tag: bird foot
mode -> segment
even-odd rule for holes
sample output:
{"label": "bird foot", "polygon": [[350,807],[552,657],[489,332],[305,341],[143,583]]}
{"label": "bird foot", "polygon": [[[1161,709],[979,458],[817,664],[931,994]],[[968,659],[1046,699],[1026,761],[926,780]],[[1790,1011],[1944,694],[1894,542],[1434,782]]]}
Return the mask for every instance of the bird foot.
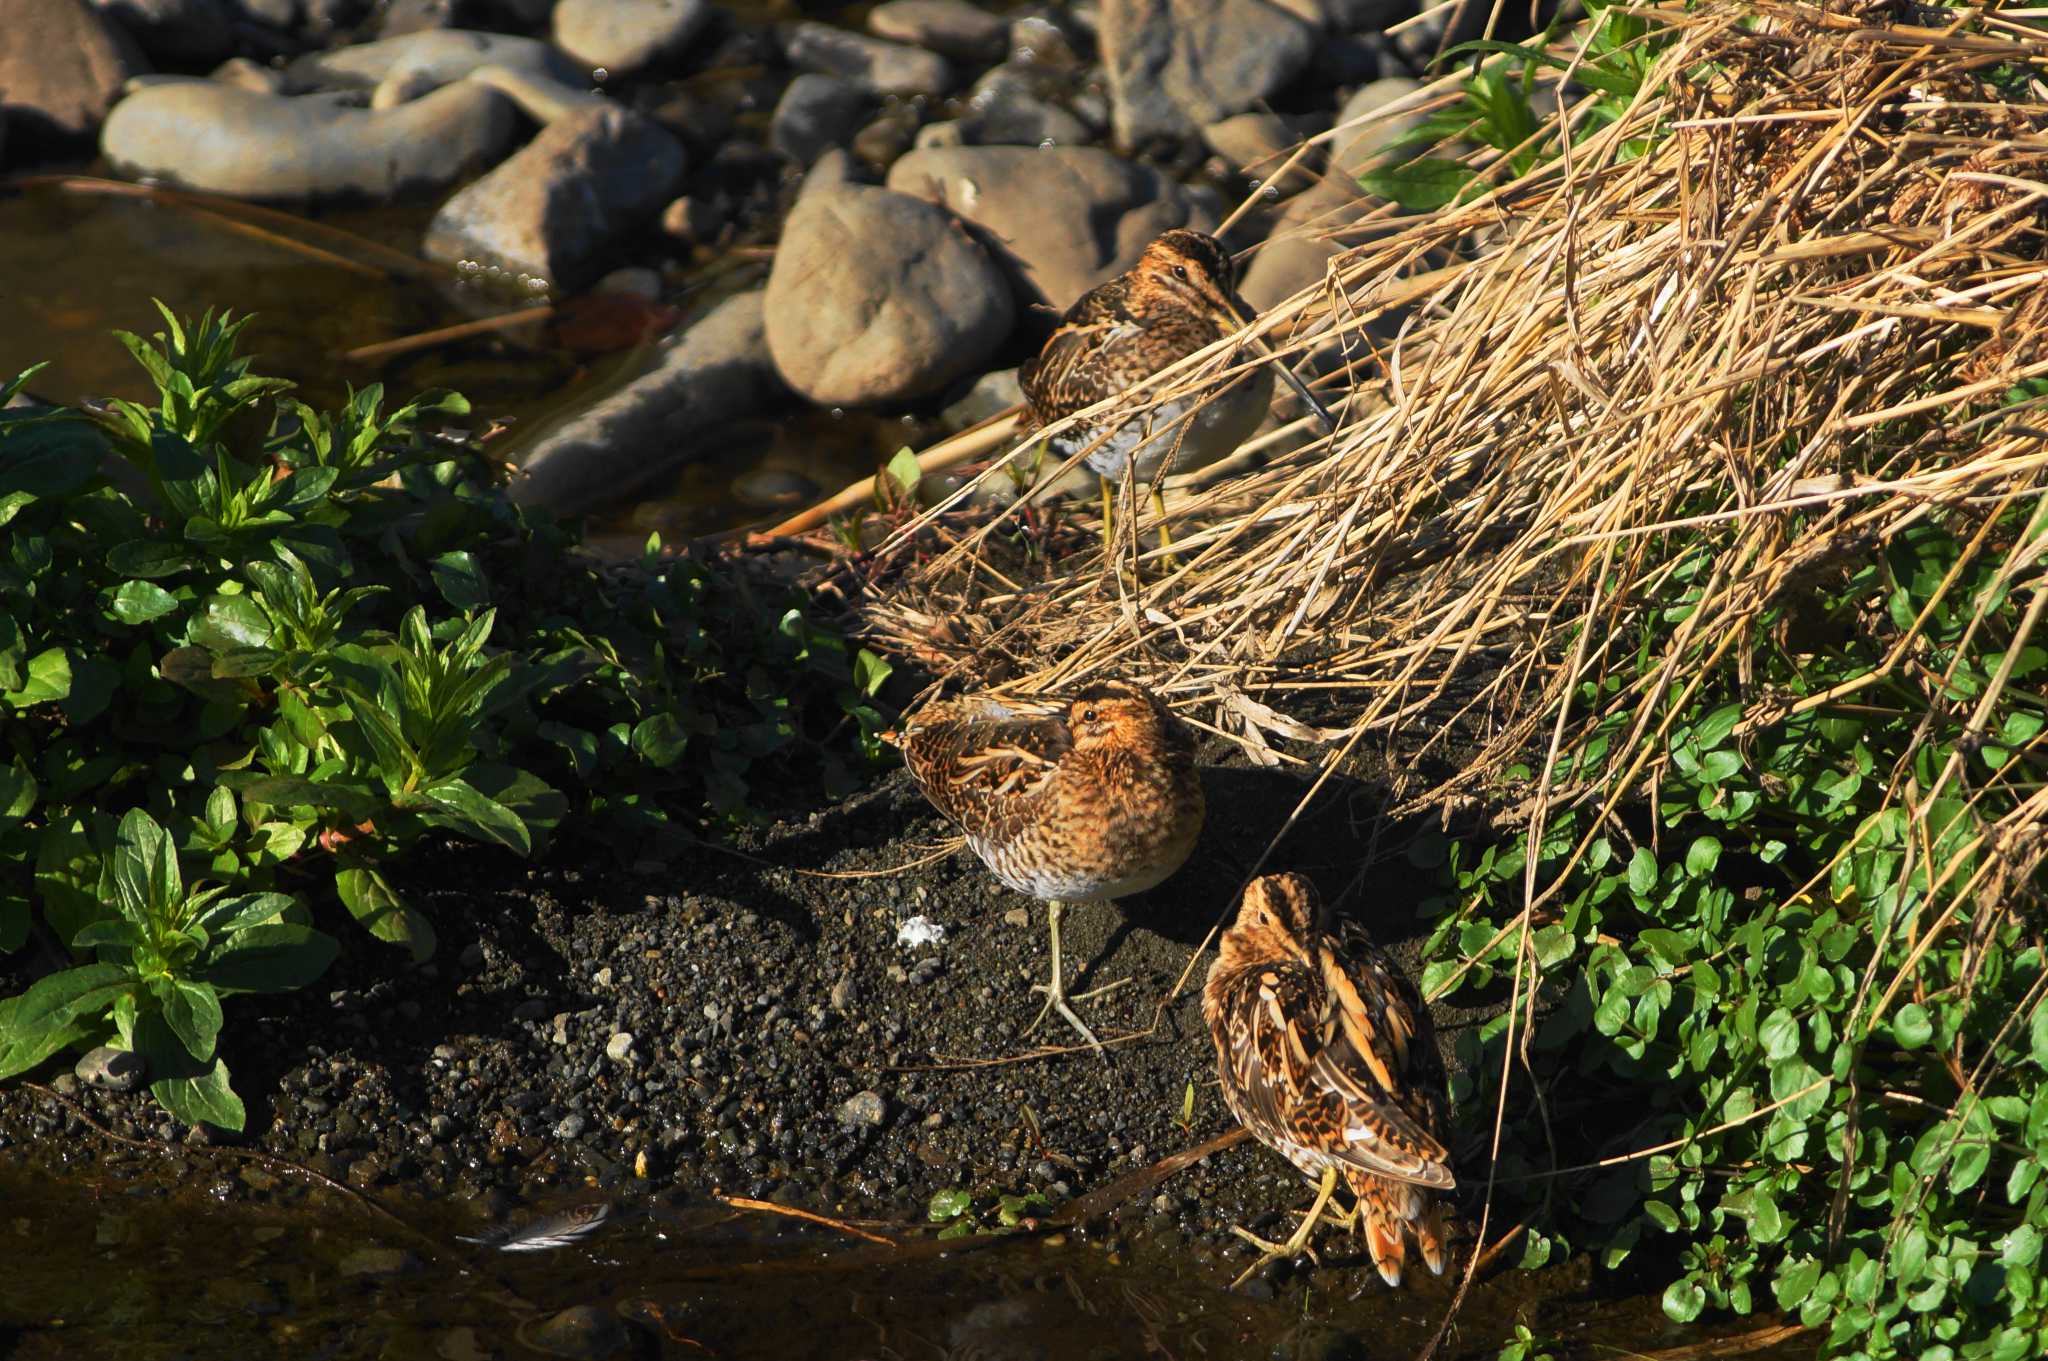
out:
{"label": "bird foot", "polygon": [[1306,1220],[1293,1237],[1283,1244],[1276,1244],[1255,1235],[1241,1226],[1231,1226],[1231,1232],[1261,1250],[1262,1255],[1235,1278],[1230,1288],[1235,1290],[1269,1263],[1276,1261],[1291,1260],[1305,1255],[1320,1268],[1320,1258],[1307,1240],[1314,1223],[1313,1218]]}
{"label": "bird foot", "polygon": [[[1046,994],[1046,1001],[1035,1019],[1022,1033],[1027,1036],[1033,1033],[1050,1013],[1057,1012],[1098,1054],[1103,1053],[1103,1047],[1094,1032],[1069,1005],[1070,1000],[1062,985],[1051,983],[1031,984],[1031,991]],[[1071,1000],[1077,1001],[1104,994],[1129,984],[1132,980],[1126,979],[1072,996]]]}

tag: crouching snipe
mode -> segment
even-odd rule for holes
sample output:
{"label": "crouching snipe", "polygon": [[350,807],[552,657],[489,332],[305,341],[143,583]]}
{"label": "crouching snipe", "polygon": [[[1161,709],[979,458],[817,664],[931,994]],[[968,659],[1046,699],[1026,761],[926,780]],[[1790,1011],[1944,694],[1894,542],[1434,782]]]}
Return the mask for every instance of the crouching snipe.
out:
{"label": "crouching snipe", "polygon": [[1340,1179],[1353,1195],[1359,1229],[1379,1274],[1391,1285],[1400,1284],[1408,1234],[1413,1236],[1430,1271],[1441,1275],[1446,1263],[1443,1205],[1436,1194],[1455,1186],[1445,1145],[1447,1085],[1429,1014],[1416,989],[1356,925],[1329,926],[1309,880],[1285,873],[1252,881],[1206,981],[1202,1006],[1217,1049],[1223,1094],[1232,1112],[1254,1135],[1320,1184],[1316,1201],[1290,1240],[1278,1246],[1233,1229],[1265,1253],[1232,1284],[1240,1283],[1268,1261],[1300,1255]]}
{"label": "crouching snipe", "polygon": [[1039,1021],[1055,1010],[1093,1047],[1101,1049],[1096,1036],[1068,1004],[1061,963],[1059,924],[1064,904],[1120,898],[1150,889],[1177,871],[1195,846],[1205,812],[1191,733],[1150,692],[1123,682],[1102,682],[1063,696],[1004,700],[981,696],[928,705],[891,736],[927,799],[965,832],[968,844],[1004,885],[1049,904],[1051,975]]}

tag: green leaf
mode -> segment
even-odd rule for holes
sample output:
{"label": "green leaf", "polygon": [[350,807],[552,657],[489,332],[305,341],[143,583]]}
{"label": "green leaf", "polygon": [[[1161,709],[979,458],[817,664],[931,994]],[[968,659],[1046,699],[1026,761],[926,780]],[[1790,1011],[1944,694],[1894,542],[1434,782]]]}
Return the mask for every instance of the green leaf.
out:
{"label": "green leaf", "polygon": [[431,570],[433,581],[445,600],[454,608],[461,611],[481,610],[491,605],[491,592],[481,565],[475,555],[467,551],[444,553],[432,561]]}
{"label": "green leaf", "polygon": [[899,449],[886,466],[886,473],[904,501],[916,498],[922,479],[922,470],[916,455],[908,446]]}
{"label": "green leaf", "polygon": [[1671,1283],[1664,1292],[1661,1302],[1665,1314],[1674,1321],[1680,1323],[1690,1323],[1697,1319],[1705,1307],[1706,1294],[1703,1288],[1689,1278],[1682,1278]]}
{"label": "green leaf", "polygon": [[96,1015],[129,990],[133,977],[125,967],[110,963],[98,963],[69,969],[41,979],[18,997],[7,999],[0,1014],[0,1079],[31,1069],[75,1039],[73,1022]]}
{"label": "green leaf", "polygon": [[39,788],[38,783],[28,770],[17,762],[0,766],[0,833],[4,833],[20,823],[36,806]]}
{"label": "green leaf", "polygon": [[1820,1278],[1823,1267],[1818,1259],[1807,1257],[1796,1262],[1788,1261],[1782,1264],[1773,1284],[1774,1296],[1780,1308],[1786,1310],[1795,1309],[1805,1301]]}
{"label": "green leaf", "polygon": [[124,815],[118,827],[115,852],[109,870],[119,906],[131,921],[146,927],[155,922],[168,920],[184,895],[174,846],[162,827],[145,810],[137,808]]}
{"label": "green leaf", "polygon": [[931,1198],[928,1205],[928,1218],[930,1222],[939,1223],[949,1221],[967,1212],[972,1202],[972,1195],[964,1189],[949,1188],[936,1192]]}
{"label": "green leaf", "polygon": [[337,871],[335,878],[337,893],[353,916],[377,939],[409,947],[415,963],[423,963],[434,954],[436,939],[430,921],[407,904],[375,869],[351,868]]}
{"label": "green leaf", "polygon": [[2032,1224],[2022,1224],[2008,1232],[2000,1243],[2000,1261],[2008,1267],[2028,1267],[2034,1265],[2041,1255],[2043,1240],[2041,1230]]}
{"label": "green leaf", "polygon": [[859,693],[865,697],[874,697],[892,673],[892,666],[865,648],[861,648],[856,653],[853,664],[854,684]]}
{"label": "green leaf", "polygon": [[1685,861],[1686,872],[1692,878],[1702,878],[1711,874],[1718,863],[1722,849],[1720,841],[1713,836],[1701,836],[1694,841],[1688,850]]}
{"label": "green leaf", "polygon": [[1759,1028],[1758,1034],[1767,1059],[1775,1062],[1786,1058],[1796,1052],[1799,1046],[1799,1029],[1797,1021],[1787,1009],[1780,1007],[1770,1012]]}
{"label": "green leaf", "polygon": [[19,689],[0,693],[0,701],[17,708],[26,708],[36,704],[65,699],[72,689],[72,671],[70,659],[62,647],[51,647],[29,659],[25,669],[26,681]]}
{"label": "green leaf", "polygon": [[213,1056],[215,1044],[222,1022],[222,1014],[216,990],[208,984],[179,980],[174,982],[170,996],[164,999],[162,1010],[166,1023],[194,1060],[204,1063]]}
{"label": "green leaf", "polygon": [[1658,877],[1658,868],[1655,856],[1647,847],[1639,847],[1632,856],[1627,871],[1627,882],[1632,893],[1638,897],[1647,898],[1655,889]]}
{"label": "green leaf", "polygon": [[1933,1024],[1924,1007],[1916,1003],[1910,1003],[1899,1008],[1892,1016],[1891,1023],[1894,1036],[1902,1047],[1909,1049],[1918,1049],[1930,1040],[1933,1034]]}
{"label": "green leaf", "polygon": [[1475,172],[1457,161],[1424,157],[1394,166],[1369,171],[1359,177],[1359,183],[1367,193],[1395,202],[1413,214],[1430,212],[1449,204],[1475,180]]}
{"label": "green leaf", "polygon": [[203,566],[203,560],[183,544],[163,540],[147,539],[120,544],[108,551],[107,567],[118,575],[129,578],[164,578]]}
{"label": "green leaf", "polygon": [[531,838],[525,823],[512,811],[484,794],[460,778],[453,778],[422,791],[421,796],[440,810],[440,814],[429,818],[429,822],[460,832],[474,840],[499,844],[524,856],[531,852]]}
{"label": "green leaf", "polygon": [[339,945],[331,936],[307,926],[287,923],[248,926],[231,934],[200,969],[195,970],[195,977],[225,992],[281,992],[305,987],[324,973],[338,955]]}
{"label": "green leaf", "polygon": [[131,580],[122,584],[113,594],[109,603],[109,613],[122,622],[133,625],[143,623],[174,611],[178,606],[178,601],[167,591],[149,581]]}

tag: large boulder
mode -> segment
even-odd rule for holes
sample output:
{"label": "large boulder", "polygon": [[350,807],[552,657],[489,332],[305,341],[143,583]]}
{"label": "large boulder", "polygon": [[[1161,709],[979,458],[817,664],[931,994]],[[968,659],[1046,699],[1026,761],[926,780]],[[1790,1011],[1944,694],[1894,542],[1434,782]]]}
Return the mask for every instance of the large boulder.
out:
{"label": "large boulder", "polygon": [[588,73],[546,43],[534,39],[469,30],[454,29],[421,31],[303,56],[291,63],[287,72],[295,91],[318,88],[373,88],[372,108],[393,108],[487,67],[547,77],[578,87],[586,85]]}
{"label": "large boulder", "polygon": [[687,165],[682,146],[659,126],[621,107],[604,107],[565,113],[496,169],[454,194],[430,221],[422,248],[430,258],[485,266],[555,287],[575,287],[601,273],[606,252],[623,236],[652,220],[679,190]]}
{"label": "large boulder", "polygon": [[1012,290],[1000,269],[951,216],[921,199],[871,186],[847,185],[803,195],[788,217],[766,288],[766,336],[778,370],[791,387],[821,405],[869,405],[926,396],[979,367],[1005,338],[1015,318]]}
{"label": "large boulder", "polygon": [[1154,140],[1187,137],[1202,126],[1250,109],[1281,94],[1315,59],[1317,29],[1291,10],[1266,0],[1105,0],[1099,37],[1112,100],[1115,136],[1123,146],[1134,148]]}
{"label": "large boulder", "polygon": [[126,81],[150,68],[132,39],[80,0],[0,0],[0,110],[10,123],[15,152],[70,152],[97,132]]}
{"label": "large boulder", "polygon": [[1152,239],[1174,227],[1211,225],[1182,187],[1157,171],[1097,148],[984,146],[935,148],[910,152],[893,165],[887,177],[888,188],[933,200],[980,227],[986,239],[1004,253],[1020,284],[1056,308],[1064,309],[1089,289],[1128,268]]}
{"label": "large boulder", "polygon": [[539,436],[521,460],[520,476],[510,484],[509,495],[523,504],[543,506],[565,515],[580,514],[615,500],[684,464],[717,456],[723,449],[714,432],[723,424],[754,416],[787,392],[777,379],[764,337],[762,294],[752,291],[730,298],[675,337],[663,342],[652,370]]}
{"label": "large boulder", "polygon": [[119,103],[108,117],[101,138],[102,152],[121,173],[240,198],[297,201],[344,197],[389,198],[409,189],[446,185],[503,156],[518,134],[518,118],[511,104],[497,92],[468,82],[444,87],[415,102],[382,112],[349,108],[321,95],[288,99],[206,80],[143,87]]}

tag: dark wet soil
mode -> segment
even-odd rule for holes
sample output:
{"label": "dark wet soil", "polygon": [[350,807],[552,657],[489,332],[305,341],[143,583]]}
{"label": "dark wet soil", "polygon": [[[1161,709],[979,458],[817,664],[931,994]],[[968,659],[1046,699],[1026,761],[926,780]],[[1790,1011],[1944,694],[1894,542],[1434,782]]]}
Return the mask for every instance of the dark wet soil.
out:
{"label": "dark wet soil", "polygon": [[[555,1310],[592,1305],[643,1355],[753,1358],[1413,1356],[1445,1314],[1452,1286],[1413,1267],[1404,1290],[1388,1292],[1347,1237],[1325,1229],[1321,1268],[1274,1266],[1238,1295],[1223,1289],[1251,1258],[1229,1224],[1281,1237],[1310,1197],[1281,1159],[1248,1140],[1052,1232],[938,1245],[927,1221],[935,1192],[970,1191],[977,1225],[996,1228],[1002,1196],[1042,1195],[1012,1209],[1037,1220],[1229,1129],[1196,999],[1209,956],[1197,949],[1307,786],[1282,772],[1209,770],[1209,828],[1194,860],[1166,886],[1123,904],[1072,909],[1064,933],[1072,987],[1131,981],[1080,1005],[1113,1046],[1106,1056],[1043,1050],[1072,1040],[1063,1027],[1025,1036],[1047,962],[1043,909],[1000,888],[965,851],[940,855],[949,831],[899,771],[844,806],[662,860],[542,868],[486,852],[450,849],[406,866],[407,889],[437,924],[440,953],[422,967],[335,921],[344,959],[305,994],[233,1001],[222,1049],[249,1108],[249,1132],[226,1147],[181,1127],[145,1097],[84,1090],[59,1066],[0,1092],[0,1254],[37,1247],[48,1280],[0,1279],[0,1357],[102,1355],[110,1320],[170,1312],[187,1322],[132,1355],[192,1355],[191,1329],[215,1327],[324,1356],[519,1356]],[[1682,1341],[1654,1305],[1580,1263],[1539,1273],[1489,1273],[1469,1298],[1442,1356],[1490,1356],[1518,1322],[1643,1348]],[[1425,885],[1397,829],[1372,840],[1376,799],[1362,786],[1324,796],[1282,842],[1271,864],[1305,871],[1381,934],[1409,954],[1418,929],[1405,913]],[[594,1198],[614,1206],[610,1221],[584,1244],[517,1257],[456,1240]],[[908,1246],[888,1249],[772,1214],[733,1211],[715,1192],[863,1222]],[[111,1296],[78,1276],[126,1254],[135,1277]],[[902,923],[918,916],[945,928],[939,944],[899,945]],[[24,985],[25,952],[6,960],[0,991]],[[1439,1013],[1448,1046],[1471,1017]]]}

